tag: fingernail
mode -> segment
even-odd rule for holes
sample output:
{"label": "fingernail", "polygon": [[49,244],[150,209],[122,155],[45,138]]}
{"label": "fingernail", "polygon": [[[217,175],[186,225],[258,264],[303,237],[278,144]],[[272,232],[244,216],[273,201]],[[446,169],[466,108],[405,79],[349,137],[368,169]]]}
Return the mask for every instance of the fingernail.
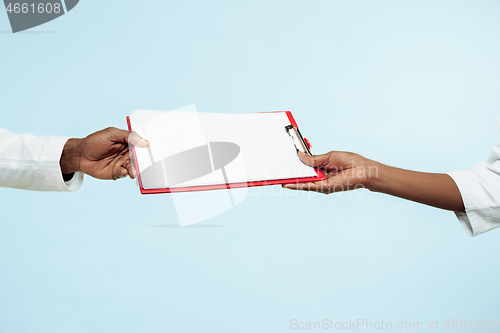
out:
{"label": "fingernail", "polygon": [[141,138],[141,141],[140,139],[141,144],[147,147],[148,147],[150,146],[150,142],[148,140]]}

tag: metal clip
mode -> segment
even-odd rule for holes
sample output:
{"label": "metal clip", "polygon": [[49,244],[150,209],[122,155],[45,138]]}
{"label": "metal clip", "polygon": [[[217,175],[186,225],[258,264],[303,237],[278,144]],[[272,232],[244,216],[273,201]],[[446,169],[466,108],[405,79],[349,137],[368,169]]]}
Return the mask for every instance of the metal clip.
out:
{"label": "metal clip", "polygon": [[297,152],[302,151],[302,152],[307,154],[312,155],[307,144],[301,134],[298,128],[292,125],[284,126],[286,131],[290,137],[297,151]]}

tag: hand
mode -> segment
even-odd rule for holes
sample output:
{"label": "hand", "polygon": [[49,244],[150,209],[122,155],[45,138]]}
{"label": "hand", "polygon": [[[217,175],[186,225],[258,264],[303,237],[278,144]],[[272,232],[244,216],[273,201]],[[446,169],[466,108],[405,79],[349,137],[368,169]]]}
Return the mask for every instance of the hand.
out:
{"label": "hand", "polygon": [[314,167],[323,167],[327,172],[327,179],[322,181],[306,183],[287,184],[282,187],[290,189],[315,191],[328,194],[333,192],[346,191],[359,188],[366,188],[374,192],[380,192],[432,206],[444,209],[461,212],[465,211],[460,191],[452,178],[448,174],[434,173],[425,173],[401,169],[385,165],[365,158],[357,154],[345,152],[337,152],[333,151],[326,154],[314,156],[307,155],[299,152],[299,158],[307,165]]}
{"label": "hand", "polygon": [[357,154],[346,152],[340,152],[332,151],[322,155],[314,155],[312,156],[299,152],[299,157],[304,164],[313,167],[325,167],[327,180],[314,182],[289,184],[283,185],[284,188],[298,190],[314,191],[328,194],[336,192],[352,190],[359,188],[364,188],[367,184],[370,178],[370,172],[375,172],[377,167],[374,165],[369,167],[369,162],[373,162]]}
{"label": "hand", "polygon": [[133,179],[136,175],[130,159],[129,144],[139,147],[148,147],[150,142],[140,137],[137,133],[110,127],[92,134],[83,139],[72,139],[68,140],[63,150],[60,162],[62,174],[67,175],[79,171],[99,179],[111,179],[115,180],[129,175]]}

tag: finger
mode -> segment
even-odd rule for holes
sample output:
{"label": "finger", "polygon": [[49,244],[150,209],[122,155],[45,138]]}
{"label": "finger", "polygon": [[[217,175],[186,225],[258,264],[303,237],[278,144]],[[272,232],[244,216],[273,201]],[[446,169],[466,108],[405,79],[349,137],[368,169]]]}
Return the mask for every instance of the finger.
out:
{"label": "finger", "polygon": [[309,155],[299,151],[298,154],[300,160],[305,164],[312,167],[321,167],[327,165],[329,161],[330,153],[319,155]]}
{"label": "finger", "polygon": [[346,152],[336,151],[332,151],[322,155],[309,155],[299,152],[299,158],[307,165],[314,167],[325,167],[330,176],[341,172],[352,167],[353,159],[356,155],[352,153]]}
{"label": "finger", "polygon": [[281,187],[292,190],[312,191],[316,191],[317,187],[316,187],[315,183],[311,182],[306,182],[308,183],[296,183],[286,184]]}
{"label": "finger", "polygon": [[[130,158],[130,162],[133,173],[134,178],[132,179],[135,179],[138,175],[137,166],[134,159]],[[130,155],[130,152],[129,153]]]}
{"label": "finger", "polygon": [[110,132],[111,138],[114,142],[126,143],[131,144],[138,147],[149,147],[150,143],[149,141],[139,136],[136,132],[124,130],[112,127],[111,127],[104,130]]}
{"label": "finger", "polygon": [[301,183],[289,184],[283,186],[289,189],[296,190],[311,191],[328,194],[336,192],[346,191],[345,187],[338,183],[334,177],[327,180],[318,181],[318,182]]}
{"label": "finger", "polygon": [[[127,153],[123,155],[117,160],[114,168],[113,177],[115,179],[126,177],[128,174],[133,180],[135,177],[135,171],[132,165],[130,158],[130,152],[127,152]],[[122,171],[126,169],[126,172]]]}
{"label": "finger", "polygon": [[124,164],[123,167],[127,169],[128,174],[131,179],[135,179],[136,175],[135,168],[134,168],[132,163],[130,159],[127,159]]}
{"label": "finger", "polygon": [[128,173],[128,171],[125,167],[121,166],[119,168],[118,166],[113,174],[113,179],[115,180],[126,177]]}

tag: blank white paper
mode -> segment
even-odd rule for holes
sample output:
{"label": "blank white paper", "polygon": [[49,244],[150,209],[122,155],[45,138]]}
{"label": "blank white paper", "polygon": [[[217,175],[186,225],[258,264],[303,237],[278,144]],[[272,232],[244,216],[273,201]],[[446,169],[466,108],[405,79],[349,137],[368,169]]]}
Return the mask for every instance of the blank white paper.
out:
{"label": "blank white paper", "polygon": [[[240,153],[233,161],[225,166],[224,170],[229,183],[313,177],[317,176],[314,169],[303,164],[298,158],[295,147],[285,129],[290,122],[285,112],[271,113],[231,114],[203,113],[184,111],[170,111],[166,112],[137,110],[130,117],[132,129],[151,142],[151,148],[149,152],[144,149],[136,149],[140,173],[152,164],[151,157],[156,161],[189,149],[204,145],[210,142],[230,142],[236,144],[240,147]],[[145,189],[225,184],[222,170],[218,169],[207,175],[173,186],[168,186],[168,181],[156,184],[143,185]]]}

